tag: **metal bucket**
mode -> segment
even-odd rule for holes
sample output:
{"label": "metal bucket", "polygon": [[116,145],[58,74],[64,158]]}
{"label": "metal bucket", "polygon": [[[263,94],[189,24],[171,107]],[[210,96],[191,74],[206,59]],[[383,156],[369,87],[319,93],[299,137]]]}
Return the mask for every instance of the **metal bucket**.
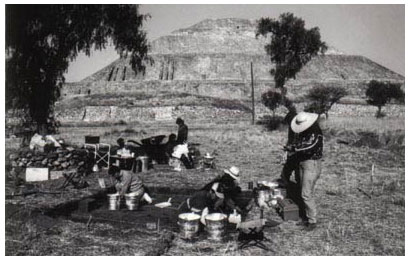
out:
{"label": "metal bucket", "polygon": [[205,216],[207,236],[209,240],[218,241],[222,241],[224,237],[227,217],[225,214],[218,213],[214,213]]}
{"label": "metal bucket", "polygon": [[139,205],[139,196],[131,195],[125,195],[125,203],[128,210],[134,210],[138,209]]}
{"label": "metal bucket", "polygon": [[257,195],[257,200],[258,206],[263,208],[267,207],[267,202],[271,200],[272,196],[272,191],[269,189],[259,189]]}
{"label": "metal bucket", "polygon": [[282,196],[284,199],[287,195],[285,194],[287,194],[285,189],[279,188],[275,188],[273,191],[274,196]]}
{"label": "metal bucket", "polygon": [[197,235],[199,230],[199,224],[200,216],[196,214],[192,213],[183,213],[178,215],[178,223],[180,231],[180,236],[181,238],[186,240],[190,240],[194,239]]}
{"label": "metal bucket", "polygon": [[108,205],[109,210],[119,210],[120,206],[120,198],[118,194],[107,194],[108,198],[109,206]]}
{"label": "metal bucket", "polygon": [[149,157],[145,156],[141,156],[137,159],[139,159],[141,167],[141,172],[146,172],[148,171]]}

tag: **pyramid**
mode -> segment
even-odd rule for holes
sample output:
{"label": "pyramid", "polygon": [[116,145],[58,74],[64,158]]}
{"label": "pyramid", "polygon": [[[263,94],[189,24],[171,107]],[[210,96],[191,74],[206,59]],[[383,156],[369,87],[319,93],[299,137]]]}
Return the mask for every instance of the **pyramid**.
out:
{"label": "pyramid", "polygon": [[[225,19],[207,19],[189,27],[177,30],[168,35],[160,37],[150,43],[151,47],[149,53],[153,60],[154,64],[148,64],[145,73],[135,73],[131,68],[127,59],[119,59],[80,82],[72,84],[64,90],[66,94],[83,93],[87,92],[96,93],[140,91],[152,88],[156,91],[172,86],[171,91],[175,91],[229,98],[248,98],[250,94],[249,87],[251,80],[251,64],[253,68],[254,79],[256,86],[256,95],[260,95],[263,91],[274,86],[273,78],[269,72],[272,67],[270,59],[266,54],[264,48],[268,40],[263,36],[256,38],[256,20],[227,18]],[[364,91],[368,82],[372,80],[395,82],[404,85],[404,77],[362,56],[345,54],[330,46],[326,54],[314,57],[297,75],[296,79],[288,81],[286,85],[290,93],[301,96],[310,88],[318,84],[324,84],[347,87],[350,97],[359,98],[364,98]]]}

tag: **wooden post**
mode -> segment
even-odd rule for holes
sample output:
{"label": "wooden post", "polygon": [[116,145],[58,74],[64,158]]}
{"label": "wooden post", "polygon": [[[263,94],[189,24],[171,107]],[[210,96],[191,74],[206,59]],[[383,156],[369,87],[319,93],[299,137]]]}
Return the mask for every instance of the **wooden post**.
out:
{"label": "wooden post", "polygon": [[255,122],[255,108],[254,95],[254,91],[253,74],[253,64],[251,61],[251,80],[252,96],[252,122],[253,126]]}
{"label": "wooden post", "polygon": [[374,180],[375,168],[375,164],[372,164],[371,175],[371,180],[370,178],[371,184],[371,190],[370,194],[373,194],[374,188]]}

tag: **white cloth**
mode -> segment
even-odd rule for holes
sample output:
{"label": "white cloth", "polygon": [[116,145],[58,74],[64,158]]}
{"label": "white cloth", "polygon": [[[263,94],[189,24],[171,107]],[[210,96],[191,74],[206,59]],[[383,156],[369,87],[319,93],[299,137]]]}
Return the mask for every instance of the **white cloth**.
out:
{"label": "white cloth", "polygon": [[41,147],[41,148],[45,146],[46,145],[46,141],[44,140],[43,136],[36,133],[35,133],[31,139],[30,144],[29,146],[31,150],[32,150],[37,147]]}
{"label": "white cloth", "polygon": [[43,136],[36,133],[35,133],[31,139],[29,147],[32,150],[36,148],[43,148],[47,143],[51,143],[55,146],[53,147],[61,147],[61,146],[53,136],[49,135],[46,135],[44,138]]}
{"label": "white cloth", "polygon": [[177,145],[174,149],[174,150],[172,154],[173,157],[180,159],[182,156],[183,155],[188,156],[188,152],[189,152],[187,143],[179,145]]}
{"label": "white cloth", "polygon": [[200,220],[203,225],[206,225],[205,216],[209,214],[209,210],[207,207],[202,211],[201,218]]}
{"label": "white cloth", "polygon": [[54,137],[50,135],[46,135],[45,138],[45,139],[47,142],[51,142],[53,143],[55,147],[61,147],[61,146]]}

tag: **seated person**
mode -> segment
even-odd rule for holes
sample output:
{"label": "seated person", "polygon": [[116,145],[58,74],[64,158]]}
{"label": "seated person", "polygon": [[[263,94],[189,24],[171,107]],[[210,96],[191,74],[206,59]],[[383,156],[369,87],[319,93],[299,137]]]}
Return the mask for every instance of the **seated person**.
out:
{"label": "seated person", "polygon": [[223,203],[224,194],[217,192],[219,183],[214,183],[211,188],[211,189],[207,191],[203,190],[198,191],[191,197],[186,200],[181,207],[180,212],[183,213],[192,212],[201,215],[201,223],[205,225],[205,216],[210,213],[220,212],[219,208],[220,208],[222,201]]}
{"label": "seated person", "polygon": [[239,213],[243,212],[240,207],[236,203],[236,199],[239,193],[241,193],[241,189],[238,183],[239,181],[239,174],[240,170],[237,167],[233,166],[228,170],[225,169],[223,174],[217,177],[205,186],[202,190],[208,190],[212,188],[213,184],[217,183],[221,184],[218,187],[217,192],[223,193],[224,199],[220,205],[220,209],[222,210],[222,213],[228,214],[234,212],[235,209]]}
{"label": "seated person", "polygon": [[119,138],[117,141],[119,147],[118,148],[116,152],[117,155],[124,156],[132,156],[132,154],[130,148],[127,148],[129,147],[125,145],[125,142],[123,138]]}

